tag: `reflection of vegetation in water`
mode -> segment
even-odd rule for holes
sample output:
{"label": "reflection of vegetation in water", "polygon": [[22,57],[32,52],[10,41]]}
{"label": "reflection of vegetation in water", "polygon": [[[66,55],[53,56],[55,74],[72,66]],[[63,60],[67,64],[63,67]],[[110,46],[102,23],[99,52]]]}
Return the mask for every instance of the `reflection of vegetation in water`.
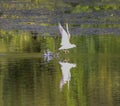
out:
{"label": "reflection of vegetation in water", "polygon": [[[44,63],[44,61],[42,58],[22,59],[24,58],[19,59],[3,58],[0,61],[0,69],[2,73],[0,75],[1,78],[0,83],[1,84],[0,91],[0,95],[5,99],[1,99],[0,102],[6,104],[6,105],[11,104],[12,106],[16,106],[14,104],[20,103],[24,106],[25,104],[29,104],[31,106],[41,105],[50,104],[52,104],[48,106],[57,106],[57,104],[62,104],[62,106],[75,106],[79,105],[86,106],[91,103],[91,106],[95,106],[99,104],[103,104],[103,101],[106,105],[104,106],[111,106],[115,104],[119,104],[119,102],[117,98],[119,98],[119,94],[120,92],[118,88],[120,87],[119,80],[119,76],[120,72],[119,71],[120,57],[116,57],[104,54],[91,54],[77,53],[80,55],[74,55],[74,60],[76,60],[77,67],[72,69],[71,72],[71,79],[69,89],[68,88],[67,84],[63,86],[63,88],[61,92],[60,91],[59,86],[61,78],[61,72],[60,67],[57,60],[53,60],[49,63]],[[4,78],[2,78],[3,76],[4,74]]]}
{"label": "reflection of vegetation in water", "polygon": [[[57,51],[60,45],[60,37],[50,37],[48,33],[42,34],[45,36],[42,36],[36,33],[38,35],[31,35],[33,34],[29,32],[15,31],[10,31],[0,30],[0,39],[1,45],[0,52],[21,52],[41,52],[45,50],[43,49],[49,49],[54,52]],[[118,36],[108,35],[104,36],[106,35],[99,36],[95,35],[91,35],[87,36],[82,36],[78,38],[79,37],[72,37],[71,41],[76,43],[78,50],[74,49],[71,51],[75,52],[80,51],[78,52],[93,53],[119,53],[120,37]]]}
{"label": "reflection of vegetation in water", "polygon": [[[119,96],[119,88],[120,86],[119,81],[120,59],[119,55],[120,51],[120,36],[107,35],[97,36],[90,35],[92,36],[72,36],[71,42],[75,42],[77,46],[75,49],[71,49],[69,55],[63,55],[63,58],[69,59],[69,62],[74,63],[77,65],[75,69],[71,69],[71,79],[69,89],[66,83],[60,93],[59,86],[61,78],[61,72],[60,67],[58,64],[58,60],[53,59],[49,63],[45,63],[43,58],[14,58],[14,56],[9,58],[7,57],[0,57],[0,86],[1,84],[0,91],[0,95],[2,95],[0,102],[2,104],[7,104],[5,105],[12,104],[10,105],[15,106],[14,104],[20,103],[24,106],[25,104],[29,104],[31,106],[38,105],[52,104],[49,106],[57,106],[57,104],[61,104],[63,106],[75,106],[79,105],[86,106],[89,104],[92,106],[97,106],[103,103],[108,104],[105,106],[111,106],[118,103],[117,99]],[[59,48],[60,37],[55,37],[45,36],[39,36],[39,34],[34,32],[11,31],[7,31],[1,30],[0,35],[0,45],[1,43],[0,51],[1,53],[6,52],[11,52],[10,49],[12,46],[12,52],[20,51],[25,52],[40,52],[47,48],[51,49],[51,51],[55,51]],[[32,35],[37,34],[37,37]]]}
{"label": "reflection of vegetation in water", "polygon": [[56,42],[55,39],[57,38],[51,37],[45,37],[49,34],[46,35],[46,33],[43,35],[45,36],[39,37],[41,35],[35,35],[29,32],[15,31],[10,31],[0,30],[0,39],[1,45],[0,52],[23,52],[21,51],[28,52],[43,52],[45,48],[46,49],[50,49],[51,51],[55,51],[56,46],[55,43]]}

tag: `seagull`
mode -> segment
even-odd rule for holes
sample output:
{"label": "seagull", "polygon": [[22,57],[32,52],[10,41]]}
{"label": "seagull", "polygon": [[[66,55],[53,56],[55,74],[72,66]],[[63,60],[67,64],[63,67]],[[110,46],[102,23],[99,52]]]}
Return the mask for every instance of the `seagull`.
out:
{"label": "seagull", "polygon": [[66,32],[60,23],[58,23],[58,28],[62,37],[61,41],[61,45],[60,43],[61,47],[60,46],[59,50],[65,50],[76,47],[76,45],[75,44],[71,44],[70,41],[70,36],[71,36],[68,29],[68,23],[66,23]]}
{"label": "seagull", "polygon": [[59,61],[60,66],[61,64],[62,77],[61,81],[60,82],[60,89],[64,88],[63,87],[63,84],[64,86],[67,82],[68,85],[68,89],[69,87],[69,83],[71,79],[71,73],[70,72],[71,68],[77,67],[75,66],[77,65],[73,63],[63,62]]}

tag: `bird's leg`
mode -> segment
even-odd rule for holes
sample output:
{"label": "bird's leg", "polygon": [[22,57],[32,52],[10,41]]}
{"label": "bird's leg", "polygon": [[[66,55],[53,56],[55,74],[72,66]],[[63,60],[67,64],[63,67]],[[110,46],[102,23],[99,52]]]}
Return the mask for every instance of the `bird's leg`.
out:
{"label": "bird's leg", "polygon": [[69,62],[69,59],[66,59],[65,57],[64,62]]}
{"label": "bird's leg", "polygon": [[66,54],[69,53],[69,50],[64,50],[65,55]]}

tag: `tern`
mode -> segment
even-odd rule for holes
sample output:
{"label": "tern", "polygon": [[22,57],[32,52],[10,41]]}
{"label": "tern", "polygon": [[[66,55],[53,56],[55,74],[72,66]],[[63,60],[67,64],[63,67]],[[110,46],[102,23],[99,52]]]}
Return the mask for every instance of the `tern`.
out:
{"label": "tern", "polygon": [[59,50],[65,50],[76,47],[76,45],[75,44],[71,44],[70,42],[70,38],[71,36],[68,29],[68,23],[66,23],[66,32],[60,23],[58,23],[58,28],[62,37],[61,41],[61,45],[60,43],[61,47],[60,46]]}

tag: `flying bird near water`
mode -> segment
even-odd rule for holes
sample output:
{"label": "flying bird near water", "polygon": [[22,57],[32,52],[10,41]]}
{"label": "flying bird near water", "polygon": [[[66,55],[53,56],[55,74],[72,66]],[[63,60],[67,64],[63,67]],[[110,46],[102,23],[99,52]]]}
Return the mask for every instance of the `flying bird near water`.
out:
{"label": "flying bird near water", "polygon": [[71,36],[68,29],[68,24],[66,22],[66,32],[60,23],[58,23],[58,28],[62,37],[61,42],[61,48],[60,46],[59,50],[65,50],[76,47],[76,45],[75,44],[71,44],[70,41],[70,36]]}

